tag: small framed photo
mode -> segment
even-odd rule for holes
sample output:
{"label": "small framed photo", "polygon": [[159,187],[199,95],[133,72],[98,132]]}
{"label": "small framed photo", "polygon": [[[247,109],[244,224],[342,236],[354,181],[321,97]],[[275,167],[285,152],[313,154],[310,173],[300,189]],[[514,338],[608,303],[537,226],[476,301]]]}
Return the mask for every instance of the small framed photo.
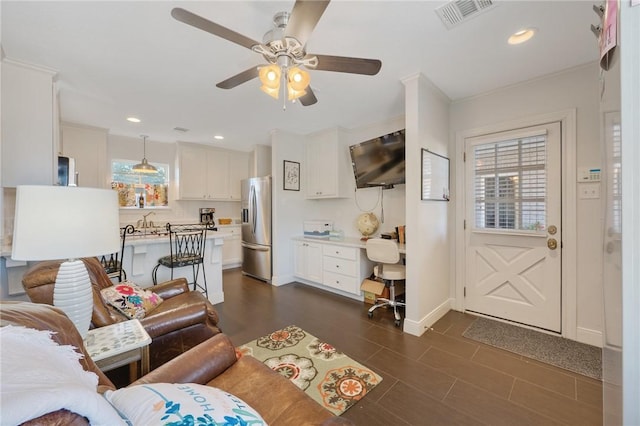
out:
{"label": "small framed photo", "polygon": [[284,190],[299,191],[300,189],[300,163],[286,160],[284,160],[284,171],[283,188]]}

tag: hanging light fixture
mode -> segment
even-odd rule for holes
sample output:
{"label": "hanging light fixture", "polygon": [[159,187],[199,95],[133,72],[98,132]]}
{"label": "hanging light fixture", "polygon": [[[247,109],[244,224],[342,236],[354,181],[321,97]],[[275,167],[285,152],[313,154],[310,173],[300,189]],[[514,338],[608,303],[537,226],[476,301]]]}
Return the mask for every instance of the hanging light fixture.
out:
{"label": "hanging light fixture", "polygon": [[132,169],[134,172],[141,173],[157,173],[157,168],[150,164],[148,162],[146,158],[146,140],[148,136],[144,135],[140,135],[143,139],[143,158],[141,163],[134,165]]}
{"label": "hanging light fixture", "polygon": [[310,76],[307,72],[298,67],[293,67],[289,68],[285,66],[282,67],[276,64],[273,64],[259,68],[259,78],[262,83],[261,90],[278,100],[282,83],[286,83],[287,98],[292,101],[306,94],[306,89],[309,85],[310,81]]}

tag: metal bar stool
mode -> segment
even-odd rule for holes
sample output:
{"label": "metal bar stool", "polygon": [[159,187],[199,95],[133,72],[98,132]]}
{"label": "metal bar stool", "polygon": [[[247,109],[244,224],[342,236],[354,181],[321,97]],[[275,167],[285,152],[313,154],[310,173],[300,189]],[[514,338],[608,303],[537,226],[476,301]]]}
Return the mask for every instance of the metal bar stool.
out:
{"label": "metal bar stool", "polygon": [[[166,228],[168,232],[170,241],[170,255],[161,257],[152,272],[153,285],[157,285],[157,271],[160,265],[171,269],[171,279],[173,279],[173,272],[175,268],[191,266],[193,274],[193,290],[200,289],[207,297],[208,296],[205,269],[203,265],[206,241],[206,226],[199,224],[173,224],[167,223]],[[202,272],[203,282],[199,284],[198,280],[201,264],[202,266]]]}
{"label": "metal bar stool", "polygon": [[126,235],[135,233],[135,229],[133,225],[129,225],[120,228],[121,242],[121,248],[120,252],[113,253],[101,256],[100,262],[106,271],[109,278],[112,279],[117,278],[118,282],[121,282],[127,278],[126,272],[123,267],[123,258],[125,245]]}

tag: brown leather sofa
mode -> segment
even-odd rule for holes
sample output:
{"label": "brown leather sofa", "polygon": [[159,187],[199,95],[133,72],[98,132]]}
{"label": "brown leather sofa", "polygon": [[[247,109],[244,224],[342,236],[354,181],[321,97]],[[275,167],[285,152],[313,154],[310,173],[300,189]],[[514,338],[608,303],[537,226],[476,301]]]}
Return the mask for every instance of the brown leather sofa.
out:
{"label": "brown leather sofa", "polygon": [[[217,313],[209,301],[199,292],[189,290],[186,279],[180,278],[165,282],[151,288],[151,290],[160,296],[164,301],[140,321],[152,340],[149,350],[151,370],[222,331],[217,326],[219,319]],[[87,267],[93,287],[94,304],[91,322],[93,329],[128,320],[125,316],[104,301],[99,290],[113,285],[107,274],[97,258],[84,258],[84,262]],[[53,305],[53,290],[59,266],[62,261],[39,262],[24,275],[22,283],[28,296],[32,302]]]}
{"label": "brown leather sofa", "polygon": [[[218,334],[177,357],[130,385],[153,383],[197,383],[216,387],[239,397],[257,411],[270,426],[293,425],[297,426],[310,425],[353,425],[349,420],[335,416],[321,406],[288,380],[251,356],[244,356],[237,359],[234,347],[226,335]],[[79,361],[84,369],[98,375],[98,392],[102,393],[109,389],[115,390],[115,386],[96,366],[84,349],[81,337],[68,318],[58,309],[51,306],[26,302],[0,302],[0,325],[4,327],[8,325],[23,326],[34,329],[55,331],[52,337],[58,344],[76,346],[84,356]],[[87,419],[75,413],[65,410],[59,410],[28,421],[24,425],[88,425]]]}

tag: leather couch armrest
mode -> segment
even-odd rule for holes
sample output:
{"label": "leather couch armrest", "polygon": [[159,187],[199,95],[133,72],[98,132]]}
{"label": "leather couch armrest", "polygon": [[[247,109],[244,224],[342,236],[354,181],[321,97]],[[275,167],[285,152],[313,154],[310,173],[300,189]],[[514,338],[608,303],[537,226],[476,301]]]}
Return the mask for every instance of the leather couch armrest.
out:
{"label": "leather couch armrest", "polygon": [[139,320],[151,338],[164,335],[174,331],[183,329],[193,325],[205,323],[207,319],[207,311],[203,302],[198,304],[184,305],[177,309],[155,313]]}
{"label": "leather couch armrest", "polygon": [[131,384],[135,385],[151,383],[191,383],[206,384],[215,377],[219,375],[236,362],[235,348],[229,338],[221,333],[210,338],[180,355],[149,373]]}
{"label": "leather couch armrest", "polygon": [[152,287],[147,289],[152,291],[164,299],[170,298],[189,291],[187,280],[183,277],[164,282]]}

